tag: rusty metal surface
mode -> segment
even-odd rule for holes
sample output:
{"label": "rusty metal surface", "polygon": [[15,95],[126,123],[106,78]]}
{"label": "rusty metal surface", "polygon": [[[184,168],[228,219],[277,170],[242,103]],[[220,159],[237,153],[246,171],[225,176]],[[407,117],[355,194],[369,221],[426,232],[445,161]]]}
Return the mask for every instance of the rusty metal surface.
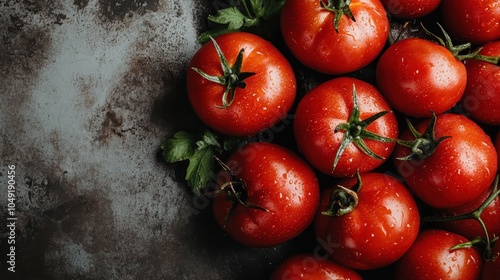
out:
{"label": "rusty metal surface", "polygon": [[[291,250],[298,250],[296,244],[265,249],[251,249],[242,247],[229,240],[214,223],[206,201],[194,201],[181,182],[175,179],[175,170],[161,161],[158,150],[161,142],[179,128],[196,122],[184,96],[184,70],[190,58],[199,46],[195,42],[196,35],[204,28],[210,2],[200,0],[1,0],[0,5],[0,167],[1,279],[264,279],[278,262]],[[8,165],[15,165],[15,274],[7,270],[10,249],[8,223]]]}

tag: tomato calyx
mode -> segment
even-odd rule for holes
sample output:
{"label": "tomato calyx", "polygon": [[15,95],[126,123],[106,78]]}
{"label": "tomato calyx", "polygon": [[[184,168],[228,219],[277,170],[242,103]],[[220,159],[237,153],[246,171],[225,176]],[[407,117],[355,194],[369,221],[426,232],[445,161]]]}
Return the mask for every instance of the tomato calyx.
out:
{"label": "tomato calyx", "polygon": [[382,111],[371,116],[363,120],[360,119],[360,113],[355,85],[353,83],[353,99],[354,103],[352,112],[348,120],[348,122],[337,125],[334,132],[344,131],[344,135],[342,139],[338,150],[335,157],[332,169],[332,173],[334,171],[345,149],[352,143],[367,155],[376,159],[384,160],[384,158],[374,153],[365,143],[364,139],[369,139],[384,142],[393,142],[397,140],[382,136],[366,130],[367,126],[391,111]]}
{"label": "tomato calyx", "polygon": [[436,149],[441,142],[452,137],[450,136],[444,136],[436,140],[435,133],[436,114],[432,111],[432,117],[424,133],[419,133],[407,117],[406,120],[407,124],[411,132],[415,139],[413,140],[404,140],[398,139],[397,143],[403,146],[407,147],[411,149],[411,153],[406,156],[396,158],[400,160],[425,159],[426,158],[433,154]]}
{"label": "tomato calyx", "polygon": [[357,207],[359,200],[357,193],[361,189],[362,183],[360,175],[357,170],[357,183],[350,189],[340,185],[333,189],[330,195],[330,201],[328,209],[325,211],[321,212],[322,215],[339,217],[347,214],[353,211]]}
{"label": "tomato calyx", "polygon": [[223,72],[223,75],[219,76],[209,75],[197,68],[193,67],[192,69],[204,78],[212,82],[223,85],[225,88],[222,98],[222,106],[216,106],[223,109],[229,107],[232,103],[234,101],[236,89],[239,88],[245,88],[246,86],[245,79],[254,75],[254,72],[241,72],[241,69],[243,61],[243,57],[244,49],[242,48],[239,53],[233,66],[230,65],[222,51],[217,43],[214,38],[210,37],[213,43],[219,58]]}
{"label": "tomato calyx", "polygon": [[422,25],[422,27],[425,33],[435,38],[440,44],[448,49],[453,55],[457,59],[461,61],[468,59],[475,59],[480,60],[494,64],[498,65],[500,61],[500,57],[480,55],[479,53],[482,48],[479,48],[473,51],[470,51],[464,54],[459,54],[466,50],[470,50],[472,43],[466,43],[454,46],[451,38],[441,25],[437,23],[442,33],[443,33],[444,39],[434,34],[427,29]]}
{"label": "tomato calyx", "polygon": [[334,19],[333,23],[335,31],[338,33],[339,23],[343,15],[345,15],[350,19],[355,22],[356,20],[349,6],[351,2],[351,0],[329,0],[327,1],[323,0],[318,1],[320,2],[321,7],[325,9],[334,13]]}
{"label": "tomato calyx", "polygon": [[466,248],[471,247],[478,244],[484,244],[484,259],[488,261],[492,261],[498,257],[500,253],[494,254],[493,251],[493,243],[497,241],[499,237],[490,238],[487,227],[483,221],[481,216],[484,210],[491,204],[494,199],[500,195],[499,180],[499,175],[498,173],[492,185],[492,191],[488,198],[476,209],[468,213],[452,216],[428,217],[421,217],[421,221],[429,223],[430,222],[445,222],[462,220],[469,219],[473,219],[477,221],[481,226],[483,230],[485,235],[484,239],[480,237],[474,239],[467,242],[455,245],[452,249]]}
{"label": "tomato calyx", "polygon": [[215,191],[216,193],[225,192],[226,196],[226,199],[232,203],[231,207],[226,216],[223,223],[223,229],[226,225],[227,221],[238,205],[241,205],[245,207],[248,207],[267,212],[269,212],[267,209],[258,205],[248,201],[248,195],[247,186],[244,180],[237,177],[231,169],[223,162],[218,157],[214,156],[214,158],[225,172],[227,172],[231,176],[231,180],[221,185],[218,190]]}

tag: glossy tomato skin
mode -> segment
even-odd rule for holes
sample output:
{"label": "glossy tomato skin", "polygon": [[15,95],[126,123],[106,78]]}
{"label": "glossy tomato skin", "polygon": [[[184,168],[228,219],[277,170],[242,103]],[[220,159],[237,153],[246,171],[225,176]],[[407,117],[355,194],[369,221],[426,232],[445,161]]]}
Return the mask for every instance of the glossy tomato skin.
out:
{"label": "glossy tomato skin", "polygon": [[[340,217],[324,215],[320,212],[327,210],[332,189],[327,189],[322,192],[320,206],[314,224],[317,239],[335,261],[353,269],[370,270],[386,266],[396,261],[409,249],[417,236],[420,224],[419,212],[414,198],[405,186],[398,179],[386,174],[370,172],[361,175],[362,185],[358,193],[359,201],[355,209],[351,212]],[[357,179],[353,178],[340,180],[339,185],[350,188],[356,184]]]}
{"label": "glossy tomato skin", "polygon": [[[461,114],[446,113],[437,116],[435,127],[435,139],[447,136],[451,137],[442,141],[431,155],[424,159],[416,159],[407,161],[396,159],[410,154],[410,149],[398,144],[394,151],[395,163],[398,172],[404,179],[409,188],[424,202],[432,207],[440,209],[458,207],[471,203],[484,193],[492,184],[498,168],[498,156],[491,139],[478,124]],[[431,119],[427,119],[419,122],[414,126],[420,133],[424,132]],[[415,139],[408,129],[402,132],[400,139],[409,140]]]}
{"label": "glossy tomato skin", "polygon": [[431,13],[437,9],[441,2],[441,0],[380,0],[388,12],[395,17],[399,18],[408,19],[414,19],[422,17],[427,15]]}
{"label": "glossy tomato skin", "polygon": [[479,279],[483,262],[480,252],[474,247],[465,249],[461,249],[450,251],[450,248],[456,245],[468,241],[465,237],[447,231],[441,230],[430,229],[421,232],[410,249],[395,265],[395,280],[418,280],[439,279],[458,280]]}
{"label": "glossy tomato skin", "polygon": [[[239,204],[228,217],[228,214],[233,204],[223,192],[214,198],[213,208],[216,221],[230,237],[242,244],[253,247],[267,247],[277,245],[287,241],[299,235],[312,222],[319,203],[319,188],[316,176],[313,170],[303,159],[293,152],[277,144],[261,142],[255,142],[246,145],[234,152],[229,158],[226,163],[231,169],[234,175],[246,183],[247,193],[246,192],[247,202],[265,209],[266,211]],[[220,171],[217,182],[220,186],[233,180],[226,171]]]}
{"label": "glossy tomato skin", "polygon": [[[476,59],[470,59],[465,61],[468,79],[466,89],[461,101],[461,105],[465,112],[473,119],[483,124],[496,125],[500,125],[500,66]],[[500,56],[500,40],[483,45],[479,54],[489,56]]]}
{"label": "glossy tomato skin", "polygon": [[[483,266],[482,275],[482,280],[495,280],[500,279],[500,257],[498,257],[493,261],[485,261]],[[500,254],[500,242],[496,242],[493,247],[493,254]]]}
{"label": "glossy tomato skin", "polygon": [[500,130],[499,130],[496,135],[495,140],[495,148],[496,146],[497,155],[499,155],[499,167],[500,165]]}
{"label": "glossy tomato skin", "polygon": [[390,46],[382,55],[376,66],[376,80],[379,89],[389,102],[393,108],[408,116],[419,117],[428,117],[432,115],[432,111],[438,115],[450,109],[458,102],[464,93],[467,81],[467,73],[464,64],[455,58],[452,53],[442,46],[430,41],[419,38],[409,38],[397,42]]}
{"label": "glossy tomato skin", "polygon": [[443,24],[448,33],[454,38],[463,43],[483,44],[489,42],[495,41],[500,39],[500,2],[497,0],[443,0],[441,7],[441,16]]}
{"label": "glossy tomato skin", "polygon": [[378,57],[386,42],[389,30],[389,23],[384,8],[378,0],[352,0],[349,6],[356,21],[353,21],[344,15],[339,23],[338,33],[334,27],[334,13],[327,10],[322,7],[319,0],[287,0],[281,12],[281,26],[282,34],[286,44],[295,57],[306,66],[322,73],[338,75],[356,71],[366,66]]}
{"label": "glossy tomato skin", "polygon": [[335,280],[341,279],[346,280],[361,280],[361,277],[355,270],[348,268],[321,256],[317,256],[313,254],[307,254],[303,253],[289,257],[276,268],[269,279],[272,280],[282,280],[286,279],[290,280],[295,279]]}
{"label": "glossy tomato skin", "polygon": [[253,34],[242,32],[234,32],[222,35],[215,38],[230,65],[233,65],[241,49],[244,49],[243,61],[241,71],[255,73],[255,75],[245,79],[246,87],[236,89],[234,102],[228,107],[222,109],[222,98],[225,87],[217,83],[207,80],[192,69],[193,67],[197,68],[210,75],[219,76],[223,74],[221,64],[215,48],[211,41],[200,48],[191,59],[187,73],[187,92],[191,105],[198,116],[206,125],[223,134],[237,136],[251,136],[272,126],[285,117],[294,102],[296,94],[296,82],[293,70],[287,59],[269,42]]}
{"label": "glossy tomato skin", "polygon": [[[308,92],[301,100],[296,110],[293,129],[299,150],[313,166],[325,174],[335,177],[350,177],[355,175],[357,170],[362,173],[373,170],[382,164],[385,160],[375,159],[365,154],[358,148],[351,143],[342,155],[336,167],[332,172],[333,163],[344,133],[343,131],[335,132],[336,126],[349,120],[353,107],[353,84],[356,89],[360,112],[360,119],[365,119],[377,113],[384,111],[391,111],[390,107],[383,97],[373,85],[357,79],[345,77],[340,77],[327,81]],[[367,130],[385,137],[396,139],[399,133],[397,120],[393,112],[390,112],[367,126]],[[396,142],[382,142],[371,140],[365,140],[368,147],[376,154],[384,158],[390,157]]]}
{"label": "glossy tomato skin", "polygon": [[[461,235],[471,240],[479,236],[485,238],[484,231],[477,220],[473,219],[464,219],[466,220],[450,221],[444,222],[442,225],[444,229]],[[482,211],[481,218],[488,230],[490,238],[496,237],[500,237],[500,197],[498,196]],[[473,202],[464,206],[448,209],[442,209],[438,212],[446,216],[454,216],[469,213],[476,210],[491,194],[492,188],[490,189]]]}

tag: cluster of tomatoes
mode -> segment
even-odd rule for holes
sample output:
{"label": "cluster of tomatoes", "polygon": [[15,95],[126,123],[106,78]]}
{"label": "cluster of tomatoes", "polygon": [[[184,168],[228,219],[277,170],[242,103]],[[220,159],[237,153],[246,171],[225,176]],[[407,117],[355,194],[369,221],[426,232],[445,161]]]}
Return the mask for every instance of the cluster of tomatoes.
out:
{"label": "cluster of tomatoes", "polygon": [[[500,0],[434,0],[416,1],[394,0],[287,0],[279,13],[281,44],[276,44],[250,32],[233,31],[212,38],[192,57],[187,74],[187,93],[193,109],[206,126],[221,138],[240,139],[232,150],[207,138],[195,149],[205,149],[209,144],[231,153],[190,154],[192,162],[210,154],[219,170],[213,176],[215,187],[205,194],[213,198],[213,210],[216,221],[231,238],[247,246],[268,247],[286,243],[312,226],[320,249],[291,257],[274,270],[271,279],[361,279],[361,272],[390,266],[395,279],[498,279],[500,273],[500,241],[500,202],[497,176],[500,150]],[[440,21],[433,26],[416,25],[421,32],[408,34],[406,22],[421,22],[431,16]],[[297,78],[298,69],[307,69],[321,77],[322,82],[304,87],[307,77]],[[374,79],[363,79],[353,73],[372,72]],[[284,135],[263,141],[263,133]],[[197,168],[193,175],[201,176]]]}

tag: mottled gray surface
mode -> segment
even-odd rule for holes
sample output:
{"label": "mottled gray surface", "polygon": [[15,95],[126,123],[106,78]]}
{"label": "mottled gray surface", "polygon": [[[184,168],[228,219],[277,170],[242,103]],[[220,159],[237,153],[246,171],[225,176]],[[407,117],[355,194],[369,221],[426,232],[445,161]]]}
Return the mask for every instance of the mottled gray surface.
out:
{"label": "mottled gray surface", "polygon": [[[177,181],[173,167],[162,162],[158,152],[161,142],[176,130],[196,121],[186,102],[183,81],[186,64],[199,46],[195,41],[197,34],[205,28],[205,21],[211,2],[197,0],[0,0],[0,217],[0,260],[0,279],[67,279],[263,279],[284,255],[288,248],[248,249],[233,243],[215,225],[205,201],[194,201],[181,182]],[[7,200],[8,165],[16,165],[16,273],[7,272]]]}

